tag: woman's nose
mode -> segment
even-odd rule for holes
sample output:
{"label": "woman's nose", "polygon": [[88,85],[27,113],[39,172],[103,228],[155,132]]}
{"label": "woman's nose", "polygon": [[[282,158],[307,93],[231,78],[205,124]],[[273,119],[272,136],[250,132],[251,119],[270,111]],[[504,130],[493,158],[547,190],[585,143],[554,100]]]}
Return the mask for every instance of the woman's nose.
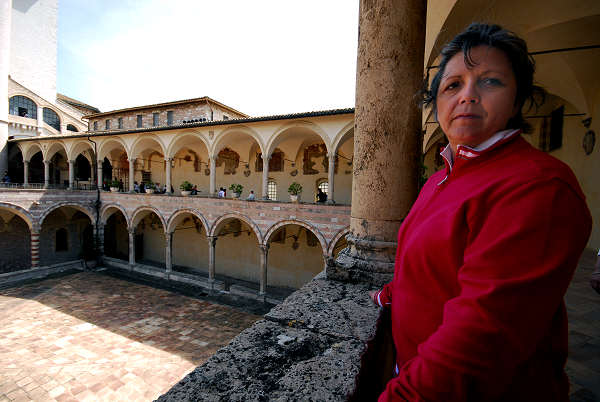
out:
{"label": "woman's nose", "polygon": [[460,102],[461,104],[470,103],[474,103],[472,104],[478,103],[480,99],[477,91],[474,85],[469,84],[464,86],[462,91],[461,92]]}

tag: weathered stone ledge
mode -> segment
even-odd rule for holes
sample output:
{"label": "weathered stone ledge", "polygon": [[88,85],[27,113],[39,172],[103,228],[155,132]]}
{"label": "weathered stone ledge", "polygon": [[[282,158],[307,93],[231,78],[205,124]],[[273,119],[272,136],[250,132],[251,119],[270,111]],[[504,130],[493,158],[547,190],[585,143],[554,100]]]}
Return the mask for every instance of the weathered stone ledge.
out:
{"label": "weathered stone ledge", "polygon": [[240,334],[227,346],[221,349],[205,363],[194,370],[158,400],[163,401],[278,401],[300,400],[337,401],[345,400],[354,390],[357,376],[361,367],[361,357],[366,349],[367,340],[374,335],[379,312],[369,299],[367,286],[328,280],[321,274],[266,314],[265,318]]}

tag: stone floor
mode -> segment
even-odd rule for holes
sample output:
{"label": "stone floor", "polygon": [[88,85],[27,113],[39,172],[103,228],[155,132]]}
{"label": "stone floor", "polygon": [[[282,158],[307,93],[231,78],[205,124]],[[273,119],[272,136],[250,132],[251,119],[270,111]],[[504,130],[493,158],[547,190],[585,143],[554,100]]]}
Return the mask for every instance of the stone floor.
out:
{"label": "stone floor", "polygon": [[155,399],[260,317],[224,306],[96,273],[85,272],[0,291],[0,400],[71,401],[92,401],[107,400],[147,401]]}

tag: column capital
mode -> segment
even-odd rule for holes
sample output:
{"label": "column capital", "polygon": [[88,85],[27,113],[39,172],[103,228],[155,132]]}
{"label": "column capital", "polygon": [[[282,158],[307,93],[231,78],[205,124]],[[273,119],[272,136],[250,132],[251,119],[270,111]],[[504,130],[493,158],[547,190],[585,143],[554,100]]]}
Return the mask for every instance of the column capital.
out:
{"label": "column capital", "polygon": [[131,162],[135,162],[137,158],[128,157],[128,162],[133,163]]}
{"label": "column capital", "polygon": [[131,235],[135,234],[135,228],[127,228],[128,233]]}
{"label": "column capital", "polygon": [[207,240],[209,244],[209,246],[215,246],[218,239],[218,236],[207,236]]}
{"label": "column capital", "polygon": [[262,252],[264,253],[268,252],[268,251],[270,247],[270,243],[266,243],[268,244],[260,244],[259,247],[261,251]]}
{"label": "column capital", "polygon": [[46,165],[47,163],[48,165],[52,162],[49,160],[45,160],[42,162]]}
{"label": "column capital", "polygon": [[261,154],[261,157],[263,161],[269,161],[271,159],[272,155],[268,154],[270,155]]}
{"label": "column capital", "polygon": [[70,164],[74,164],[75,162],[75,160],[68,160],[69,165]]}
{"label": "column capital", "polygon": [[336,152],[331,152],[327,155],[329,159],[330,160],[335,159],[336,155],[337,155]]}
{"label": "column capital", "polygon": [[24,165],[29,165],[30,161],[26,160],[23,161]]}
{"label": "column capital", "polygon": [[164,158],[165,162],[170,162],[174,160],[174,158],[172,157],[166,157],[168,158]]}

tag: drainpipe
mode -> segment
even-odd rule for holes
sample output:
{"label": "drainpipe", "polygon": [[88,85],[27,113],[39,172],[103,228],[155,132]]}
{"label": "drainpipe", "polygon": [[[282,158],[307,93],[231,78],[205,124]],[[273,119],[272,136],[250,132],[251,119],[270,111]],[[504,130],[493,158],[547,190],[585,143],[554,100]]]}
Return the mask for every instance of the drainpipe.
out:
{"label": "drainpipe", "polygon": [[[96,201],[94,205],[96,212],[96,223],[95,228],[96,226],[95,243],[95,249],[97,262],[97,266],[100,266],[101,262],[101,257],[98,246],[100,243],[100,227],[99,229],[100,214],[99,216],[101,203],[100,198],[100,189],[97,183],[97,197]],[[97,145],[95,141],[91,140],[90,136],[88,134],[87,140],[94,144],[94,159],[98,164],[97,155]]]}

